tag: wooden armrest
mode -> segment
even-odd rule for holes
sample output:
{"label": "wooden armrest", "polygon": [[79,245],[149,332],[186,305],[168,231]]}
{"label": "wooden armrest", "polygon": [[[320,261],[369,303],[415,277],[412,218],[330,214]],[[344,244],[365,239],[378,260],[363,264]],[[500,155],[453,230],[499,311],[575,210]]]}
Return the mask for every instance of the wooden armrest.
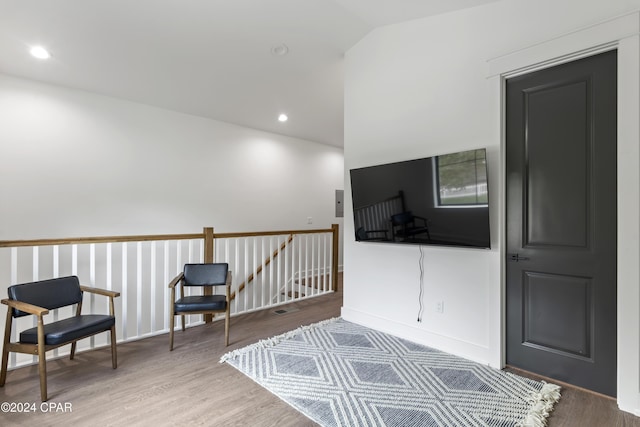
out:
{"label": "wooden armrest", "polygon": [[119,297],[120,293],[119,292],[98,288],[81,285],[80,287],[83,292],[87,292],[106,296],[114,298],[115,297]]}
{"label": "wooden armrest", "polygon": [[0,301],[0,302],[8,306],[24,312],[32,314],[38,316],[42,316],[49,313],[48,309],[31,304],[24,302],[16,300],[8,299],[4,299]]}
{"label": "wooden armrest", "polygon": [[184,273],[182,272],[176,276],[169,284],[168,287],[171,288],[175,288],[179,281],[183,279],[184,275]]}

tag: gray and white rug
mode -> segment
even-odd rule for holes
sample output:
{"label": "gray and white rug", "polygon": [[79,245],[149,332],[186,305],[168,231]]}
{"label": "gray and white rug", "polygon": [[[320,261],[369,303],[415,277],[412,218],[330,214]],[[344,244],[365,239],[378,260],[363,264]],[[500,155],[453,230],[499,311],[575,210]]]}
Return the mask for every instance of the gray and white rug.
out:
{"label": "gray and white rug", "polygon": [[302,327],[282,335],[231,352],[221,357],[221,362],[227,362],[322,426],[385,426],[389,427],[464,426],[544,426],[549,413],[560,397],[560,387],[517,376],[337,318]]}

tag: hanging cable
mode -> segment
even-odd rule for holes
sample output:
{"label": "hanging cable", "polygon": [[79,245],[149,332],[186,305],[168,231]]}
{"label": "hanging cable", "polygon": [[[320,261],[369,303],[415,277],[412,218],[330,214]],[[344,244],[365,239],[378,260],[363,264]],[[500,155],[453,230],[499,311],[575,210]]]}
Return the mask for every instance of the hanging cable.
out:
{"label": "hanging cable", "polygon": [[424,309],[423,303],[424,283],[424,268],[423,264],[424,256],[422,245],[418,245],[420,253],[419,262],[419,269],[420,273],[419,282],[419,308],[417,322],[421,322]]}

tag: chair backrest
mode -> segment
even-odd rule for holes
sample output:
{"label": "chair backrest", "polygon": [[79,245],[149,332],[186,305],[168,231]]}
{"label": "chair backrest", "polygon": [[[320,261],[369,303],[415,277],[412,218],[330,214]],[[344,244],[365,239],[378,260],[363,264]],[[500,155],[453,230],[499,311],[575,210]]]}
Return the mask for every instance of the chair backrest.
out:
{"label": "chair backrest", "polygon": [[212,264],[185,264],[184,269],[184,286],[216,286],[225,285],[228,271],[228,263],[214,263]]}
{"label": "chair backrest", "polygon": [[414,218],[410,210],[405,212],[399,213],[391,216],[391,218],[393,225],[404,225],[412,222]]}
{"label": "chair backrest", "polygon": [[[78,303],[82,300],[82,293],[77,275],[15,285],[8,287],[8,295],[10,299],[24,302],[48,309],[54,309]],[[12,317],[18,317],[28,315],[28,313],[13,309]]]}

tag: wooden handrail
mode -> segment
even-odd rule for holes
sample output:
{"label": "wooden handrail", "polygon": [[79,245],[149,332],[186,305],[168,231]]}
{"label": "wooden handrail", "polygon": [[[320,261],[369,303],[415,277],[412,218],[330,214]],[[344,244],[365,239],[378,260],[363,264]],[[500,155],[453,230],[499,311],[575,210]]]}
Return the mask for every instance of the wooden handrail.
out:
{"label": "wooden handrail", "polygon": [[404,204],[405,206],[403,192],[401,189],[397,195],[389,197],[388,198],[381,201],[360,206],[356,208],[354,208],[354,211],[358,211],[379,205],[398,199],[401,201],[402,209],[404,212]]}
{"label": "wooden handrail", "polygon": [[332,227],[327,229],[316,229],[294,230],[267,231],[255,232],[239,232],[217,233],[214,234],[214,238],[230,238],[245,237],[268,236],[290,234],[290,235],[303,234],[315,234],[328,233],[332,232]]}
{"label": "wooden handrail", "polygon": [[8,247],[42,246],[74,244],[108,243],[125,242],[176,240],[186,240],[203,238],[203,233],[196,234],[174,234],[152,235],[113,236],[95,237],[65,238],[44,239],[24,240],[8,240],[0,241],[0,248]]}
{"label": "wooden handrail", "polygon": [[[207,228],[204,233],[176,234],[141,235],[119,236],[78,237],[64,238],[41,239],[25,240],[0,240],[0,248],[10,247],[43,246],[74,244],[109,243],[126,242],[151,241],[178,240],[204,239],[207,232]],[[291,230],[247,232],[211,233],[213,239],[220,238],[253,237],[262,236],[306,234],[315,234],[332,232],[332,228],[327,229]]]}
{"label": "wooden handrail", "polygon": [[244,290],[247,285],[254,280],[255,276],[256,276],[262,272],[263,268],[270,264],[272,259],[275,259],[279,254],[293,239],[293,234],[290,234],[287,240],[281,244],[279,248],[278,248],[273,252],[271,257],[266,258],[263,264],[262,264],[257,268],[255,273],[250,274],[245,281],[240,284],[237,291],[232,292],[230,299],[231,302],[236,298],[236,294]]}

